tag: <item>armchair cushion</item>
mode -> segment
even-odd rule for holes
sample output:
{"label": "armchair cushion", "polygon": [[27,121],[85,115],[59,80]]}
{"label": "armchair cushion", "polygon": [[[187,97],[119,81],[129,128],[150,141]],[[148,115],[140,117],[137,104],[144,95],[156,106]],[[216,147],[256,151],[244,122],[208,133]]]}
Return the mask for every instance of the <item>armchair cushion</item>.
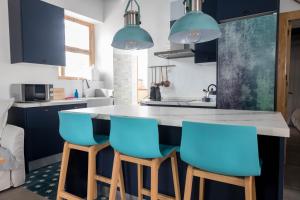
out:
{"label": "armchair cushion", "polygon": [[1,146],[8,150],[15,158],[15,159],[17,162],[19,167],[22,166],[24,166],[24,130],[21,128],[11,125],[6,125],[2,135]]}
{"label": "armchair cushion", "polygon": [[5,127],[7,123],[8,111],[14,102],[14,99],[9,99],[5,100],[0,100],[0,140],[1,142],[2,135]]}
{"label": "armchair cushion", "polygon": [[[16,163],[15,167],[17,168],[11,170],[5,171],[0,171],[0,177],[4,179],[0,181],[0,191],[7,188],[11,186],[16,187],[20,186],[20,185],[24,184],[25,180],[25,171],[24,150],[24,130],[21,128],[11,125],[6,125],[3,132],[2,136],[2,140],[0,141],[0,145],[10,152],[14,158]],[[4,175],[8,175],[9,176],[5,179]]]}

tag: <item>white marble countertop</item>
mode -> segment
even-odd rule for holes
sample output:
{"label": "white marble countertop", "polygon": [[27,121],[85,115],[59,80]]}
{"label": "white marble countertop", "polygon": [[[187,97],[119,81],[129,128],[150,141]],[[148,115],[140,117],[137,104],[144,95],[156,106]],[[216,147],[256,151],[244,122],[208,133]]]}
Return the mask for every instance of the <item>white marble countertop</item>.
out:
{"label": "white marble countertop", "polygon": [[145,99],[141,101],[141,104],[146,105],[158,105],[173,106],[177,106],[194,107],[216,107],[216,102],[204,102],[200,100],[170,100],[154,101],[149,99]]}
{"label": "white marble countertop", "polygon": [[254,126],[258,129],[258,134],[263,135],[281,137],[290,137],[290,130],[281,114],[277,112],[253,111],[227,110],[220,109],[200,108],[169,107],[149,106],[105,106],[103,107],[89,108],[70,110],[64,112],[82,113],[89,114],[93,117],[100,119],[109,119],[110,115],[147,118],[152,118],[157,119],[160,125],[174,126],[181,127],[183,121],[187,121],[222,124],[241,125]]}
{"label": "white marble countertop", "polygon": [[73,99],[63,100],[54,100],[46,102],[38,102],[20,103],[15,103],[14,102],[13,107],[26,108],[41,107],[50,106],[65,105],[80,104],[84,104],[90,102],[88,101],[99,100],[103,100],[112,99],[112,97],[88,97],[84,98]]}

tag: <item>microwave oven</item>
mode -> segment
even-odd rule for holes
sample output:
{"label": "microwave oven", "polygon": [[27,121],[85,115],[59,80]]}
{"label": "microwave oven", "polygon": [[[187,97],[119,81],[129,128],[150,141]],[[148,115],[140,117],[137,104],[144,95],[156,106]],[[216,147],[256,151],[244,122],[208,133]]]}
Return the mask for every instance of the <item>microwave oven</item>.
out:
{"label": "microwave oven", "polygon": [[11,92],[11,97],[15,99],[15,102],[21,102],[19,103],[30,102],[45,102],[53,100],[53,85],[51,84],[12,84],[11,87],[10,94]]}

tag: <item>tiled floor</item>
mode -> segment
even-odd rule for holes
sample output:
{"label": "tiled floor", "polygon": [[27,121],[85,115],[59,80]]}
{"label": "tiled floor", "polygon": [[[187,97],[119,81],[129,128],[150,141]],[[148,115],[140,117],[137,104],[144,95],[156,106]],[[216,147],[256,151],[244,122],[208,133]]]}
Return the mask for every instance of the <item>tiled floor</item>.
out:
{"label": "tiled floor", "polygon": [[299,200],[300,198],[300,191],[295,190],[285,189],[284,192],[284,200]]}
{"label": "tiled floor", "polygon": [[26,175],[26,180],[24,188],[25,188],[48,199],[56,199],[56,193],[57,189],[60,170],[60,163],[57,163],[50,165],[30,172],[30,173]]}
{"label": "tiled floor", "polygon": [[20,188],[7,190],[7,191],[0,192],[0,200],[47,200],[44,197],[40,196],[39,195],[32,192],[31,191],[21,187]]}
{"label": "tiled floor", "polygon": [[286,151],[287,155],[286,160],[285,183],[284,200],[300,200],[300,132],[293,128],[291,128],[291,136],[287,141],[287,147]]}

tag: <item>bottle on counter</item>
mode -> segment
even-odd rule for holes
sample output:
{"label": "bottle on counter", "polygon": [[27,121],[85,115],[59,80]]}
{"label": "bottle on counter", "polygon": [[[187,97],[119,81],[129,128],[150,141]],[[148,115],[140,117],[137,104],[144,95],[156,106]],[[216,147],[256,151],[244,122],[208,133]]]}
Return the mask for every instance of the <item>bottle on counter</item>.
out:
{"label": "bottle on counter", "polygon": [[76,89],[74,95],[75,98],[79,98],[79,94],[78,89]]}

